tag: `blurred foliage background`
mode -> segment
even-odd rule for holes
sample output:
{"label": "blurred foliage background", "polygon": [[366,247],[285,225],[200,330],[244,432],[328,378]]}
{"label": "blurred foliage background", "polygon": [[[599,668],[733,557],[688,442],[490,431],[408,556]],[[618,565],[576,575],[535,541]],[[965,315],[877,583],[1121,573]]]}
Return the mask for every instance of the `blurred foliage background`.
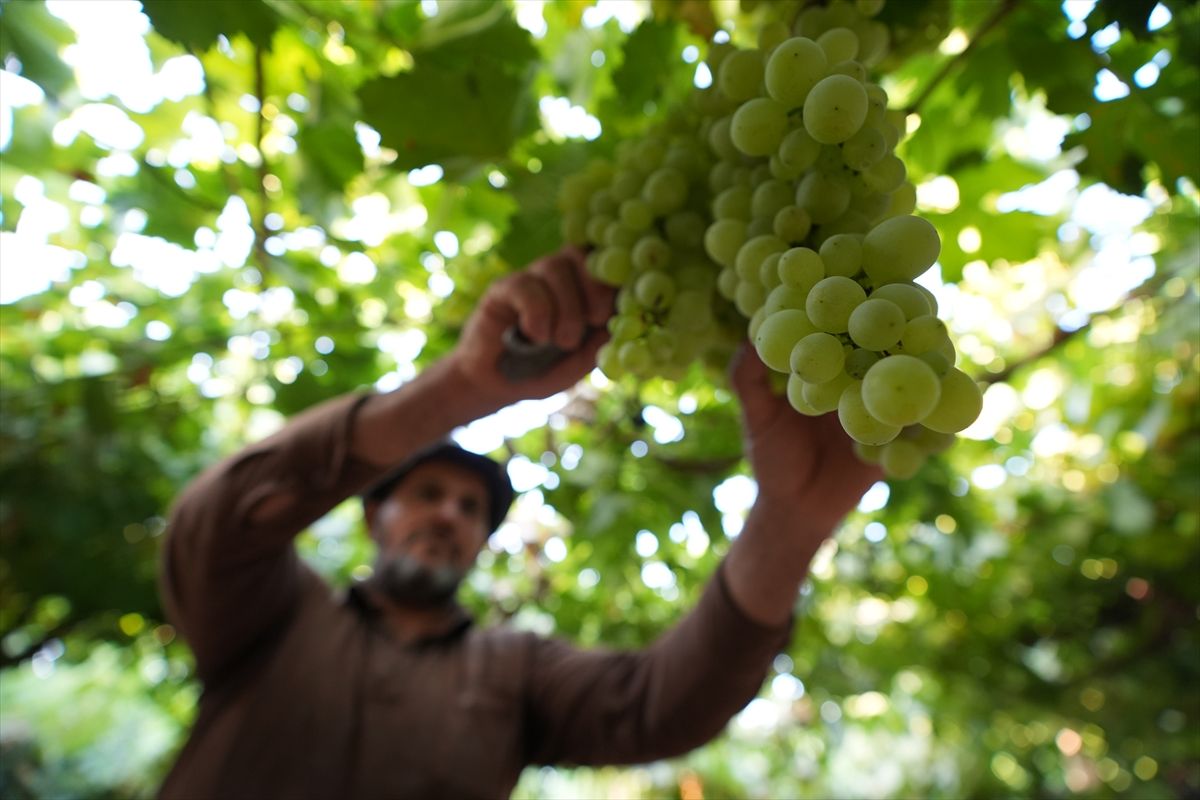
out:
{"label": "blurred foliage background", "polygon": [[[0,0],[0,792],[5,798],[150,796],[184,737],[199,695],[188,650],[165,620],[155,592],[156,553],[171,497],[207,463],[277,428],[288,414],[350,389],[397,387],[447,350],[487,282],[559,244],[554,192],[564,176],[640,132],[710,78],[701,60],[714,29],[751,44],[760,3],[725,0],[450,2]],[[527,771],[518,797],[1200,797],[1200,114],[1200,6],[1184,0],[893,0],[880,15],[893,30],[893,53],[881,69],[892,107],[909,111],[903,154],[925,214],[945,241],[934,288],[970,373],[988,385],[984,413],[959,444],[908,481],[877,485],[814,564],[795,637],[756,699],[715,743],[681,759],[634,769]],[[741,458],[736,409],[721,372],[697,367],[679,382],[610,383],[597,374],[569,393],[502,413],[462,431],[464,443],[505,457],[524,495],[483,556],[467,592],[478,616],[593,643],[640,646],[688,609],[738,529],[754,491]],[[302,536],[303,555],[335,583],[360,573],[372,557],[351,501]]]}

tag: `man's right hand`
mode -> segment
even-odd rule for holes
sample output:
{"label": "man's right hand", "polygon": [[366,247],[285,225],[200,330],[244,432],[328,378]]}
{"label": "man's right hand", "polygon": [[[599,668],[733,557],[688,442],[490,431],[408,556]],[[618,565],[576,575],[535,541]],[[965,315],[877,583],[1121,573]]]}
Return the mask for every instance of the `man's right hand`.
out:
{"label": "man's right hand", "polygon": [[[577,247],[567,247],[535,261],[522,271],[499,280],[488,289],[466,325],[459,343],[449,357],[450,363],[468,385],[498,408],[519,400],[544,397],[572,386],[595,366],[597,350],[610,338],[604,326],[613,311],[615,290],[596,281],[586,270],[583,250]],[[526,339],[536,344],[551,342],[568,353],[542,375],[514,382],[500,373],[499,362],[506,349],[502,337],[514,325]]]}

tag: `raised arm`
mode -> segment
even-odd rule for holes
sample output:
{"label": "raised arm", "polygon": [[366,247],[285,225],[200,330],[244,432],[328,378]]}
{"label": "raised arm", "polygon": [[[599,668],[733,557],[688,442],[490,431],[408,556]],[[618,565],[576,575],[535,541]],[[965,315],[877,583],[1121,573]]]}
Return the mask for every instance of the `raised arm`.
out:
{"label": "raised arm", "polygon": [[767,370],[751,347],[743,345],[732,366],[733,385],[741,399],[746,453],[757,482],[758,495],[742,531],[732,545],[725,561],[730,592],[735,603],[750,617],[768,626],[788,620],[794,607],[799,587],[817,550],[883,473],[878,467],[863,463],[853,454],[852,443],[833,413],[818,417],[803,416],[769,388]]}
{"label": "raised arm", "polygon": [[[586,331],[585,320],[602,323],[611,311],[612,293],[587,281],[580,251],[567,250],[541,260],[489,288],[454,352],[393,393],[345,395],[297,415],[279,432],[210,468],[185,489],[173,507],[163,557],[162,590],[169,616],[192,646],[201,679],[211,680],[260,644],[269,646],[272,633],[281,629],[300,597],[304,582],[314,578],[302,567],[291,544],[295,536],[343,500],[362,490],[391,466],[461,426],[519,399],[544,396],[568,387],[589,371],[607,334]],[[496,370],[504,330],[515,323],[534,341],[554,340],[572,353],[543,377],[512,383]]]}

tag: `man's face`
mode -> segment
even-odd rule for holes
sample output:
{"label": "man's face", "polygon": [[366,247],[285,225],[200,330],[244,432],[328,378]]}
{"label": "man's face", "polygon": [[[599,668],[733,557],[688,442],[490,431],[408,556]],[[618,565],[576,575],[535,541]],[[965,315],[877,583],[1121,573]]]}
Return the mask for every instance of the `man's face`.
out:
{"label": "man's face", "polygon": [[420,464],[404,477],[385,500],[367,508],[367,521],[378,548],[373,584],[393,601],[402,605],[425,607],[447,603],[453,596],[459,583],[469,570],[486,540],[489,528],[489,492],[482,478],[469,469],[446,460],[434,460]]}

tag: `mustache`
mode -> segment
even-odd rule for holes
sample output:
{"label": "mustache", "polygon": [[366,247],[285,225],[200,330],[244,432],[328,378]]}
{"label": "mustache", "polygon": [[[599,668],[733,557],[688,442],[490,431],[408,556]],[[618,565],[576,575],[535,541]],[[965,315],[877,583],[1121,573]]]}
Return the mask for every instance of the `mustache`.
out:
{"label": "mustache", "polygon": [[446,604],[454,597],[461,582],[465,576],[465,572],[448,565],[431,567],[407,556],[395,556],[381,561],[372,583],[396,604],[420,608],[430,608]]}

